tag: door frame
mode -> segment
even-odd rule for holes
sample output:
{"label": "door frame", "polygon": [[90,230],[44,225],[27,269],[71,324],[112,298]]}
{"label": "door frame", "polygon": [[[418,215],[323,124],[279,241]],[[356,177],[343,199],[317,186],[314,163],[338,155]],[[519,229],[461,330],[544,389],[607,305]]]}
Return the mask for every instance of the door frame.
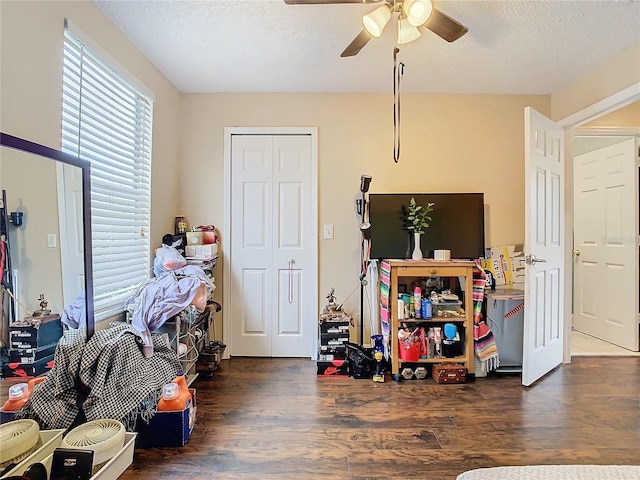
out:
{"label": "door frame", "polygon": [[[231,235],[231,156],[232,136],[237,135],[309,135],[311,139],[311,157],[312,167],[311,196],[312,248],[316,261],[313,266],[312,278],[316,279],[316,290],[312,306],[314,311],[318,312],[318,293],[317,289],[319,272],[318,237],[318,127],[224,127],[224,216],[222,230],[226,235]],[[226,359],[230,357],[231,345],[231,319],[233,315],[231,304],[230,238],[224,239],[224,234],[221,251],[223,272],[222,293],[223,304],[222,315],[222,341],[228,346],[222,356]],[[314,358],[317,354],[317,335],[315,335],[312,347]],[[225,244],[229,250],[225,250]]]}
{"label": "door frame", "polygon": [[[574,133],[581,125],[628,105],[640,99],[640,81],[630,86],[556,122],[565,129],[565,238],[565,252],[564,267],[566,273],[572,272],[573,257],[571,253],[573,246],[573,231],[574,219],[573,210],[574,206],[573,201],[574,192],[573,183],[573,162],[572,141]],[[565,275],[564,335],[563,356],[564,363],[571,363],[571,338],[572,314],[573,275]],[[611,130],[600,127],[601,131]],[[583,134],[584,129],[578,133]]]}

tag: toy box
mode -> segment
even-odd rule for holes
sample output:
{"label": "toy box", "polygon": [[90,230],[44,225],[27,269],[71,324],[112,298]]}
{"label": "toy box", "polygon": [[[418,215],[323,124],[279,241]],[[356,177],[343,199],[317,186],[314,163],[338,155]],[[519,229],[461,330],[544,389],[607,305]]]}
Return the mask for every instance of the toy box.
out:
{"label": "toy box", "polygon": [[189,390],[192,395],[192,405],[183,410],[175,411],[158,411],[147,425],[142,419],[138,419],[137,428],[136,448],[152,448],[181,447],[186,444],[194,427],[196,419],[196,390],[191,388]]}

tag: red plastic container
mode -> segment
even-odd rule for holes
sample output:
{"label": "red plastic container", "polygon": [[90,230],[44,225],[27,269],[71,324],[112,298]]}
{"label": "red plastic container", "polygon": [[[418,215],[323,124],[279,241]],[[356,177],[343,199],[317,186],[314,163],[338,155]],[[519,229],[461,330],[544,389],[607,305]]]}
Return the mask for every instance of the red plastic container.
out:
{"label": "red plastic container", "polygon": [[421,352],[421,342],[415,342],[409,343],[401,341],[398,341],[398,346],[399,356],[400,360],[407,362],[415,362],[419,361]]}

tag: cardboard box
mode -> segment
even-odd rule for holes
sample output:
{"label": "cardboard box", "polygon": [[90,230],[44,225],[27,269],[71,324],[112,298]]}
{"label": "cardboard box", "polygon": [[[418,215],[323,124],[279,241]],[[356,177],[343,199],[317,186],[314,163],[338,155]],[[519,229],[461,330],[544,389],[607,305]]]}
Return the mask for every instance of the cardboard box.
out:
{"label": "cardboard box", "polygon": [[9,363],[34,363],[37,361],[54,354],[58,342],[36,348],[16,349],[9,349]]}
{"label": "cardboard box", "polygon": [[482,262],[483,269],[491,273],[496,286],[519,284],[524,283],[525,275],[525,266],[524,261],[523,245],[509,245],[505,246],[490,247],[485,249],[485,258]]}
{"label": "cardboard box", "polygon": [[187,232],[186,234],[187,246],[192,245],[203,245],[203,233],[201,232]]}
{"label": "cardboard box", "polygon": [[54,360],[54,356],[53,354],[31,363],[8,363],[3,366],[3,373],[5,378],[16,377],[34,377],[42,374],[48,371],[53,367]]}
{"label": "cardboard box", "polygon": [[[42,317],[30,317],[19,322],[15,322],[9,326],[10,338],[10,349],[25,349],[36,348],[58,342],[63,333],[62,326],[59,315],[48,315]],[[33,322],[33,318],[37,318],[37,321]]]}
{"label": "cardboard box", "polygon": [[189,244],[185,248],[185,253],[186,257],[215,257],[218,253],[218,244],[194,245]]}
{"label": "cardboard box", "polygon": [[179,411],[158,411],[148,424],[139,418],[137,430],[136,448],[152,448],[181,447],[186,444],[195,424],[196,418],[196,389],[189,388],[192,395],[192,406]]}

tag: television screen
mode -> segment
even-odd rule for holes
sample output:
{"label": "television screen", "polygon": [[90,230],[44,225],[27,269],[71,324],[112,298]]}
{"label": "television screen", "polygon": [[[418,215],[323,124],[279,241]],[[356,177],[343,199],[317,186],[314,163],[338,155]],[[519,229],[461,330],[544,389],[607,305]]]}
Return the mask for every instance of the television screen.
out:
{"label": "television screen", "polygon": [[395,259],[410,258],[411,252],[409,244],[413,237],[412,232],[404,230],[401,213],[403,205],[408,206],[413,196],[419,206],[429,202],[434,203],[434,209],[430,214],[432,220],[425,234],[421,235],[421,250],[425,258],[433,258],[433,250],[451,250],[451,258],[460,259],[475,259],[484,256],[484,202],[482,193],[429,193],[411,194],[371,193],[368,198],[369,220],[371,227],[371,239],[370,258],[375,259]]}

